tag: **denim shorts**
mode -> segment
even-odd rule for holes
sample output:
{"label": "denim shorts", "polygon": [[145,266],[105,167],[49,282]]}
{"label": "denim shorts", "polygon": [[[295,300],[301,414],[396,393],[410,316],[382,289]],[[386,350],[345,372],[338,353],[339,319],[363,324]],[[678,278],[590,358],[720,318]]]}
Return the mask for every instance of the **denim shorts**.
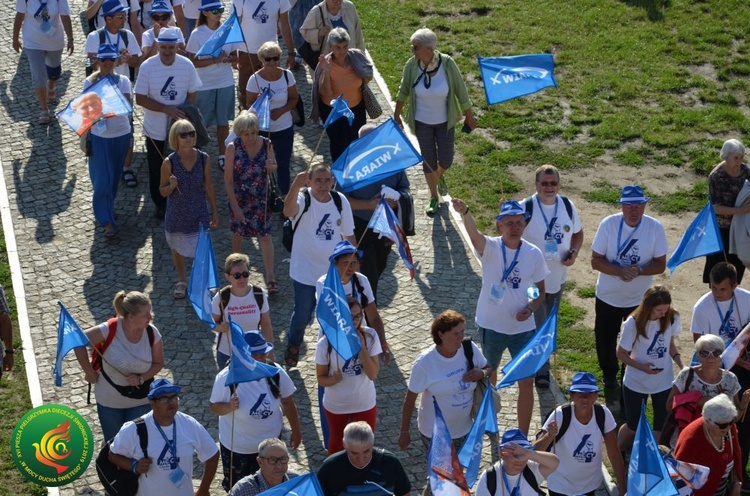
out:
{"label": "denim shorts", "polygon": [[501,333],[488,329],[478,327],[478,332],[482,347],[482,351],[486,358],[490,367],[493,371],[497,368],[502,358],[503,353],[507,349],[509,350],[511,357],[515,357],[529,341],[534,335],[536,331],[532,330],[517,334],[510,335]]}

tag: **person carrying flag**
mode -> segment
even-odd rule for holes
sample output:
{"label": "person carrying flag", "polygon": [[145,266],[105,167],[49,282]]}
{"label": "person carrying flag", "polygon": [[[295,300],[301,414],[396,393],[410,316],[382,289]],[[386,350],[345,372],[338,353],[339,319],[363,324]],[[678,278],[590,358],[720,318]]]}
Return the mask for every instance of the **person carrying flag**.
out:
{"label": "person carrying flag", "polygon": [[[496,226],[500,237],[488,237],[479,232],[467,205],[460,199],[453,199],[453,208],[462,216],[466,230],[482,264],[482,285],[475,318],[482,347],[493,374],[493,385],[496,381],[495,371],[500,363],[504,351],[508,349],[512,357],[516,356],[535,335],[536,327],[533,314],[545,301],[545,278],[549,273],[543,253],[531,243],[521,238],[526,226],[526,214],[521,204],[513,200],[504,202],[496,219]],[[533,391],[534,379],[533,374],[529,377],[518,382],[519,392],[517,402],[519,428],[524,432],[528,432],[534,403]]]}

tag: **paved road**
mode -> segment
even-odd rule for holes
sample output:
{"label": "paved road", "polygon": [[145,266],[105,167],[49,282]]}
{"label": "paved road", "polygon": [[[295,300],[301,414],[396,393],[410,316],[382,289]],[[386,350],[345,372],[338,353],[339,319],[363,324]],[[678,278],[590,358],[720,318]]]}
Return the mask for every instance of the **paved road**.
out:
{"label": "paved road", "polygon": [[[184,387],[180,409],[200,420],[217,439],[217,418],[208,410],[208,400],[216,369],[212,353],[212,334],[198,321],[188,303],[175,301],[170,293],[175,278],[161,223],[153,217],[154,209],[148,195],[144,143],[137,123],[135,167],[140,182],[136,189],[120,188],[116,207],[122,231],[117,239],[108,241],[94,225],[87,165],[74,134],[54,121],[49,127],[35,125],[38,109],[31,89],[27,60],[11,51],[12,23],[6,21],[0,29],[3,40],[0,58],[5,69],[0,85],[0,121],[4,130],[0,138],[0,149],[27,298],[28,312],[44,402],[70,405],[86,416],[99,439],[94,405],[87,404],[87,387],[71,353],[65,364],[64,387],[54,388],[52,375],[56,338],[57,299],[63,302],[83,328],[112,317],[111,299],[119,289],[144,291],[152,298],[156,325],[164,336],[166,363],[162,374]],[[473,317],[480,284],[477,263],[460,236],[445,208],[433,219],[422,214],[428,194],[419,169],[410,171],[417,212],[417,235],[410,240],[418,271],[414,281],[394,254],[380,285],[380,308],[396,361],[382,370],[377,381],[379,420],[375,444],[396,451],[410,474],[415,490],[424,487],[425,453],[418,441],[406,453],[397,450],[401,405],[412,362],[419,352],[430,345],[429,326],[434,315],[449,307],[467,315],[469,333],[474,333]],[[298,389],[295,395],[303,428],[303,446],[292,454],[292,467],[299,471],[316,470],[324,458],[319,423],[314,365],[311,352],[318,325],[306,332],[306,355],[290,374]],[[280,221],[275,222],[277,277],[281,292],[270,299],[277,349],[281,349],[292,306],[292,292],[285,252],[280,242]],[[81,91],[83,79],[83,33],[79,23],[74,22],[77,54],[65,58],[58,93],[65,102]],[[227,205],[218,168],[213,174],[219,196],[221,226],[213,234],[217,258],[220,262],[230,252]],[[295,172],[305,167],[322,129],[309,123],[296,134],[293,163]],[[70,486],[61,488],[61,494],[103,494],[92,465],[83,477]],[[501,430],[515,425],[515,388],[504,391],[504,410],[499,417]],[[253,266],[252,281],[262,283],[260,252],[257,245],[245,244]],[[295,73],[301,93],[309,110],[309,73],[299,68]],[[1,2],[0,13],[6,20],[13,17],[13,2]],[[549,411],[553,405],[552,394],[546,393],[536,411]],[[537,413],[532,424],[532,432],[540,425]],[[216,479],[213,494],[223,494]],[[326,138],[319,149],[328,151]],[[417,433],[414,419],[412,433]]]}

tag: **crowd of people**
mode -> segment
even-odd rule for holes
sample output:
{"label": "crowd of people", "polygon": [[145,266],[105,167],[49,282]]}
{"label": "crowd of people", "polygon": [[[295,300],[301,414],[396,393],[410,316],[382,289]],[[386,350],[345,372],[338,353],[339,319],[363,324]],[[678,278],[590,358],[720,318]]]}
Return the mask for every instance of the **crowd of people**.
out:
{"label": "crowd of people", "polygon": [[[215,229],[221,224],[211,175],[213,164],[222,170],[229,209],[232,253],[224,263],[226,285],[213,298],[218,372],[206,407],[219,418],[219,445],[196,420],[179,410],[180,386],[158,376],[165,363],[162,335],[154,325],[150,298],[141,292],[118,292],[113,302],[116,317],[86,330],[94,355],[79,347],[75,352],[87,381],[94,385],[99,423],[106,440],[112,440],[110,460],[124,470],[141,474],[141,494],[192,494],[192,453],[205,465],[198,494],[207,494],[221,459],[223,490],[240,495],[259,493],[298,475],[288,470],[289,452],[280,438],[286,416],[292,450],[303,441],[294,394],[297,388],[286,370],[299,366],[301,345],[328,277],[339,277],[344,290],[361,351],[346,360],[321,333],[313,354],[327,459],[316,472],[325,494],[410,494],[412,484],[394,453],[374,446],[378,419],[376,386],[381,366],[391,362],[388,334],[378,309],[378,281],[386,266],[392,243],[368,232],[367,225],[382,197],[398,213],[412,208],[409,179],[401,172],[345,194],[337,190],[330,165],[318,162],[292,178],[290,164],[294,149],[294,112],[300,98],[292,68],[301,63],[296,50],[314,54],[311,119],[318,124],[332,113],[332,101],[342,94],[354,116],[326,126],[332,162],[355,140],[375,128],[367,122],[368,82],[374,77],[356,9],[350,1],[231,0],[247,43],[226,45],[216,57],[197,54],[220,25],[228,8],[219,0],[90,0],[86,12],[91,28],[84,45],[91,71],[81,86],[84,90],[107,78],[143,112],[142,122],[123,116],[92,120],[88,147],[94,217],[106,237],[118,237],[115,202],[120,179],[130,188],[139,185],[132,163],[135,124],[142,127],[154,215],[162,219],[176,274],[173,298],[187,297],[186,259],[194,256],[201,227]],[[601,390],[592,370],[575,373],[568,389],[571,403],[555,408],[535,439],[529,439],[536,388],[548,388],[551,382],[549,364],[519,382],[515,421],[494,446],[498,460],[480,476],[475,494],[532,495],[546,479],[550,494],[593,494],[602,483],[602,456],[605,449],[622,495],[626,490],[625,456],[630,451],[644,401],[652,400],[654,435],[681,460],[711,467],[709,481],[694,494],[735,496],[750,487],[745,470],[750,452],[750,360],[743,354],[730,371],[722,366],[721,353],[750,321],[750,292],[738,287],[745,268],[734,247],[733,218],[750,213],[743,186],[750,175],[742,142],[728,139],[709,178],[709,189],[726,252],[706,257],[704,280],[711,289],[696,302],[690,327],[695,343],[695,365],[683,360],[675,338],[683,328],[667,287],[652,284],[665,268],[668,248],[664,225],[644,212],[649,201],[640,185],[624,186],[619,199],[621,211],[603,218],[593,239],[591,266],[598,274],[595,304],[596,351],[605,389],[620,392],[624,423],[618,427],[610,409],[596,402]],[[576,263],[584,240],[583,224],[575,205],[561,193],[560,171],[550,164],[535,170],[535,194],[520,201],[503,201],[496,219],[497,237],[480,233],[465,201],[452,199],[482,266],[482,281],[475,314],[477,344],[465,340],[466,317],[449,308],[436,315],[431,326],[432,343],[414,360],[403,402],[398,447],[407,451],[414,433],[430,449],[438,404],[456,449],[462,447],[474,419],[475,389],[497,381],[497,370],[506,349],[515,358],[560,304],[569,267]],[[436,215],[447,190],[444,175],[454,162],[455,127],[470,132],[477,124],[464,80],[453,58],[438,51],[435,32],[421,27],[410,38],[413,56],[406,61],[393,115],[397,125],[407,124],[419,143],[430,200],[425,214]],[[38,124],[50,124],[63,51],[75,49],[68,1],[17,0],[12,47],[26,53],[39,106]],[[294,306],[286,333],[283,366],[275,363],[269,296],[279,292],[275,272],[271,194],[275,183],[284,199],[282,215],[293,225],[290,269]],[[277,367],[278,373],[263,380],[227,387],[230,320],[240,326],[254,359]],[[250,283],[251,260],[241,252],[244,238],[259,239],[265,287]],[[267,89],[271,95],[270,129],[264,136],[258,114],[248,109]],[[206,152],[206,127],[216,126],[218,155],[213,161]],[[139,418],[145,421],[150,440],[149,457],[139,447]],[[12,366],[12,349],[5,333],[4,370]],[[288,50],[284,69],[279,34]],[[235,68],[239,81],[235,98]]]}

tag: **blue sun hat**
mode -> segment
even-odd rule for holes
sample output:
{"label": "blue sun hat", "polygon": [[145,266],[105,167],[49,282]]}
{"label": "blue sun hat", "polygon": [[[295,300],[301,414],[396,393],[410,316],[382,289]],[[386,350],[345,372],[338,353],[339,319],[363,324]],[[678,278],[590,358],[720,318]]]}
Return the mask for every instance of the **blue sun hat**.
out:
{"label": "blue sun hat", "polygon": [[252,354],[268,353],[274,349],[273,344],[267,342],[260,331],[256,330],[252,330],[244,334],[244,338],[246,342],[250,347],[250,350]]}
{"label": "blue sun hat", "polygon": [[329,258],[329,262],[335,262],[339,257],[350,254],[355,253],[359,259],[363,256],[363,250],[357,250],[353,244],[347,240],[342,240],[336,244],[333,253]]}
{"label": "blue sun hat", "polygon": [[640,186],[636,185],[629,185],[623,187],[621,197],[618,201],[618,203],[625,204],[641,204],[650,201],[650,197],[645,197],[643,190]]}
{"label": "blue sun hat", "polygon": [[510,444],[515,444],[523,448],[532,449],[532,447],[529,442],[525,434],[521,430],[517,429],[509,429],[503,433],[501,441],[500,448],[504,448],[506,446]]}
{"label": "blue sun hat", "polygon": [[116,14],[121,12],[125,12],[129,11],[129,7],[127,7],[121,4],[120,0],[106,0],[101,6],[101,15],[104,17],[112,16]]}
{"label": "blue sun hat", "polygon": [[118,59],[120,56],[115,45],[107,44],[101,44],[98,49],[97,54],[97,59]]}
{"label": "blue sun hat", "polygon": [[202,5],[197,9],[200,11],[218,9],[224,9],[225,7],[221,1],[217,0],[202,0]]}
{"label": "blue sun hat", "polygon": [[503,217],[514,215],[522,215],[526,218],[526,212],[519,202],[514,200],[505,201],[501,206],[500,212],[496,219],[499,223]]}
{"label": "blue sun hat", "polygon": [[573,377],[572,382],[570,387],[565,390],[568,392],[587,393],[603,391],[598,386],[597,380],[593,374],[588,372],[577,372]]}
{"label": "blue sun hat", "polygon": [[162,1],[154,1],[152,4],[152,8],[148,12],[148,16],[150,17],[154,14],[162,13],[173,14],[172,10],[166,2]]}
{"label": "blue sun hat", "polygon": [[153,381],[151,385],[150,384],[150,389],[147,397],[149,400],[153,400],[163,395],[168,394],[179,394],[181,390],[180,386],[175,385],[168,379],[161,378]]}

